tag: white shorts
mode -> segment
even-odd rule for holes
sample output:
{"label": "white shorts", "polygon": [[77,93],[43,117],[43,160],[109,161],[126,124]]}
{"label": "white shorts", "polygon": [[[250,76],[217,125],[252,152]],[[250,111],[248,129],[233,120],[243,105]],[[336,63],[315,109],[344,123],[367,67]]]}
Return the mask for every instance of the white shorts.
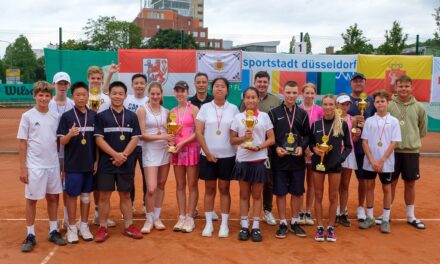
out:
{"label": "white shorts", "polygon": [[53,168],[47,168],[39,169],[35,168],[31,169],[28,169],[28,184],[25,185],[25,199],[35,200],[44,199],[47,194],[57,194],[62,193],[62,187],[59,167],[55,167]]}
{"label": "white shorts", "polygon": [[353,150],[342,164],[343,169],[344,168],[356,170],[358,169],[355,155],[354,151]]}
{"label": "white shorts", "polygon": [[163,148],[154,148],[144,147],[142,150],[142,155],[143,153],[142,159],[143,167],[156,167],[164,165],[170,163],[170,153],[168,153],[168,147],[166,146]]}

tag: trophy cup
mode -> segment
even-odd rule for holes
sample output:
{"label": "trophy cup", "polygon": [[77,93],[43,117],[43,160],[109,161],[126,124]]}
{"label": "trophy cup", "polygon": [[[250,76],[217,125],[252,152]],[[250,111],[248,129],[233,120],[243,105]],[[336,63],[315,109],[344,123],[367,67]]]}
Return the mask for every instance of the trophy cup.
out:
{"label": "trophy cup", "polygon": [[298,141],[294,139],[296,138],[292,132],[290,132],[286,134],[285,143],[284,141],[283,147],[290,155],[294,155],[295,151],[298,146]]}
{"label": "trophy cup", "polygon": [[91,88],[91,93],[89,99],[89,104],[90,108],[98,109],[101,104],[101,98],[99,94],[99,88],[95,87],[93,88]]}
{"label": "trophy cup", "polygon": [[320,150],[324,152],[325,153],[321,156],[320,163],[316,165],[316,169],[319,171],[325,172],[325,167],[323,163],[324,157],[328,152],[332,150],[333,147],[331,145],[327,145],[328,139],[329,141],[329,136],[327,135],[323,135],[322,138],[322,142],[324,143],[320,144],[316,143],[316,147]]}
{"label": "trophy cup", "polygon": [[[370,103],[366,101],[367,97],[367,94],[364,92],[363,91],[360,95],[361,101],[356,102],[356,106],[358,107],[361,116],[364,116],[365,109],[369,107],[370,105]],[[364,125],[363,123],[359,122],[357,126],[362,128]]]}
{"label": "trophy cup", "polygon": [[[166,127],[167,129],[167,133],[175,136],[177,134],[181,127],[180,125],[176,123],[176,114],[173,112],[171,112],[169,116],[170,121],[169,122]],[[174,145],[169,145],[168,150],[169,153],[176,153],[176,146]]]}
{"label": "trophy cup", "polygon": [[[246,129],[246,131],[252,131],[258,121],[257,120],[254,116],[254,111],[252,110],[247,110],[246,114],[246,118],[242,120],[242,122],[244,125]],[[251,138],[245,141],[243,145],[243,147],[248,148],[253,146],[253,139],[251,136]]]}

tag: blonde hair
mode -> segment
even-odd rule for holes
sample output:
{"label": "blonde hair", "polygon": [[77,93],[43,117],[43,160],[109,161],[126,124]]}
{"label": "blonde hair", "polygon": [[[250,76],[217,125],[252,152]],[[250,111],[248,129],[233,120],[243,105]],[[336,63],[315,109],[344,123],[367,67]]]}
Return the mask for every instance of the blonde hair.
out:
{"label": "blonde hair", "polygon": [[101,74],[103,77],[104,75],[102,68],[97,66],[90,66],[87,71],[87,75],[88,77],[93,74]]}
{"label": "blonde hair", "polygon": [[38,81],[34,83],[33,90],[33,94],[35,97],[38,93],[42,92],[46,92],[51,94],[52,96],[53,87],[51,84],[45,81]]}
{"label": "blonde hair", "polygon": [[[343,121],[341,117],[335,113],[334,115],[333,128],[333,135],[334,137],[338,137],[340,135],[344,135],[342,128],[342,123]],[[336,107],[336,99],[334,95],[330,94],[327,94],[322,97],[322,101],[323,103],[324,99],[329,98],[333,100]]]}
{"label": "blonde hair", "polygon": [[307,83],[303,85],[301,89],[302,93],[304,93],[306,88],[312,88],[315,92],[316,95],[317,93],[317,89],[314,83]]}
{"label": "blonde hair", "polygon": [[163,105],[163,90],[162,85],[158,82],[154,82],[150,83],[150,84],[148,88],[148,92],[149,94],[152,88],[156,88],[160,89],[162,96],[162,97],[160,101],[160,105]]}

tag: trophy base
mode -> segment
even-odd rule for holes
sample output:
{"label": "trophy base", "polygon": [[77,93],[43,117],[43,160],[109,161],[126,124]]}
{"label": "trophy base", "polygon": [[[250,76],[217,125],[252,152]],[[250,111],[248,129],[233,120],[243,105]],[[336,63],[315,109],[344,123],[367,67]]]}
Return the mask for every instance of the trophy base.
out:
{"label": "trophy base", "polygon": [[289,153],[287,154],[294,155],[295,153],[296,148],[294,147],[285,147],[285,150]]}
{"label": "trophy base", "polygon": [[169,146],[168,149],[168,153],[176,153],[176,149],[177,150],[175,146]]}
{"label": "trophy base", "polygon": [[325,170],[325,166],[322,164],[317,164],[316,166],[316,170],[319,171],[320,171],[324,172]]}
{"label": "trophy base", "polygon": [[249,142],[244,142],[242,146],[246,148],[249,148],[253,146],[253,143],[248,141]]}

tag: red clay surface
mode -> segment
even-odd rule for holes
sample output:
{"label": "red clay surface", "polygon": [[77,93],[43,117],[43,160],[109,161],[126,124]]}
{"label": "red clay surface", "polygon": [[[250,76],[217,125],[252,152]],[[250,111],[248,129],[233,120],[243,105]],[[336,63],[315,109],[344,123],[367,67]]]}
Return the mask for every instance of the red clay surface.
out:
{"label": "red clay surface", "polygon": [[[440,208],[435,197],[440,191],[440,180],[437,176],[440,169],[440,158],[421,158],[421,180],[417,183],[416,216],[424,220],[428,230],[417,230],[404,221],[406,214],[403,198],[403,184],[399,183],[395,202],[392,209],[392,233],[388,235],[380,234],[378,227],[367,230],[359,230],[357,221],[352,221],[352,227],[348,228],[339,226],[336,230],[338,242],[334,243],[323,242],[319,243],[313,240],[315,227],[305,227],[307,238],[299,238],[291,234],[283,241],[274,237],[277,227],[261,224],[264,241],[260,243],[238,241],[236,237],[239,229],[238,182],[231,183],[232,206],[229,238],[220,239],[216,237],[220,223],[215,223],[215,232],[212,238],[200,237],[205,223],[203,217],[196,219],[196,228],[193,233],[187,234],[171,232],[178,212],[176,203],[174,174],[170,173],[166,188],[166,195],[161,217],[168,229],[164,231],[154,231],[140,240],[134,240],[122,235],[122,224],[118,204],[117,193],[113,194],[111,217],[117,220],[117,227],[110,229],[110,238],[102,244],[80,241],[80,244],[57,247],[47,241],[48,226],[45,202],[41,200],[38,205],[37,218],[42,219],[36,222],[37,245],[33,252],[25,254],[20,252],[21,243],[26,234],[24,215],[24,185],[18,180],[18,155],[0,155],[3,190],[0,195],[0,263],[145,263],[149,262],[170,263],[315,263],[366,263],[376,262],[399,263],[440,263],[440,245],[437,240],[440,229]],[[0,109],[0,150],[17,150],[16,132],[20,116],[24,109]],[[135,224],[141,227],[144,222],[141,212],[141,179],[139,169],[136,175],[136,184],[137,195],[135,204],[137,211]],[[424,141],[423,152],[440,152],[440,134],[430,133]],[[355,217],[357,190],[356,181],[353,176],[350,187],[349,210],[351,218]],[[376,215],[380,214],[382,194],[379,182],[376,189]],[[204,185],[200,180],[199,208],[202,216]],[[216,204],[216,212],[219,213],[219,200]],[[96,226],[91,226],[92,233],[96,232]],[[274,214],[277,215],[274,198]],[[328,207],[326,202],[324,206],[326,212]]]}

